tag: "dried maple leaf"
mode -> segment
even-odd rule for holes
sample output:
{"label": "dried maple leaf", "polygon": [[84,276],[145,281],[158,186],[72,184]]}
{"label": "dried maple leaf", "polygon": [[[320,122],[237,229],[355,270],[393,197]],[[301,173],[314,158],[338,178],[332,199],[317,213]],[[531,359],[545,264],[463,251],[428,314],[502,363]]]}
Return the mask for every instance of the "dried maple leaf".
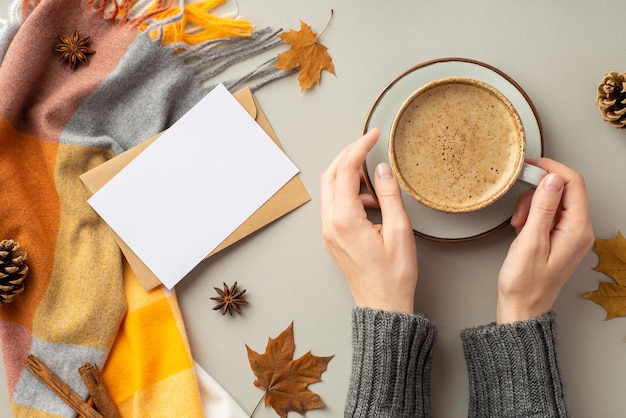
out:
{"label": "dried maple leaf", "polygon": [[585,294],[584,297],[595,302],[607,310],[606,320],[621,316],[626,316],[626,240],[619,231],[615,239],[596,240],[594,250],[599,258],[598,264],[594,269],[605,274],[614,279],[616,283],[606,282],[600,282],[598,290]]}
{"label": "dried maple leaf", "polygon": [[322,70],[325,70],[335,75],[334,65],[331,57],[327,52],[328,48],[320,43],[319,41],[326,29],[319,36],[313,31],[311,27],[302,21],[300,21],[301,26],[299,31],[291,30],[280,35],[280,38],[287,44],[291,46],[289,50],[280,54],[275,65],[278,69],[289,71],[299,67],[299,74],[298,79],[300,83],[301,91],[311,88],[314,84],[319,83]]}
{"label": "dried maple leaf", "polygon": [[602,306],[607,310],[606,320],[621,316],[626,316],[626,287],[616,284],[608,282],[600,282],[598,290],[586,294],[585,298],[589,299]]}
{"label": "dried maple leaf", "polygon": [[594,250],[599,257],[599,263],[594,269],[605,274],[614,279],[619,284],[622,286],[626,286],[626,239],[619,231],[615,239],[596,240]]}
{"label": "dried maple leaf", "polygon": [[278,415],[283,418],[287,417],[288,412],[295,411],[302,415],[309,410],[326,407],[320,396],[308,389],[309,384],[321,381],[321,375],[326,369],[329,362],[335,356],[321,357],[312,355],[310,351],[294,361],[293,356],[295,349],[293,326],[293,322],[275,339],[269,338],[264,355],[251,350],[246,344],[249,361],[256,378],[254,385],[266,391],[264,396],[261,400],[265,399],[265,407],[271,405]]}

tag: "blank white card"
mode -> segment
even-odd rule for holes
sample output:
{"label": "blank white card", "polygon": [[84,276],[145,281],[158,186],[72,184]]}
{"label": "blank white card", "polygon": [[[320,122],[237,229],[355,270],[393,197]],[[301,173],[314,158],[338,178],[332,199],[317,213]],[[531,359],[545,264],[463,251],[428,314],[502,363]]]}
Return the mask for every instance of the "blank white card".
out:
{"label": "blank white card", "polygon": [[188,273],[276,192],[298,173],[298,169],[228,91],[223,85],[218,85],[160,137],[87,201],[167,288],[171,288]]}

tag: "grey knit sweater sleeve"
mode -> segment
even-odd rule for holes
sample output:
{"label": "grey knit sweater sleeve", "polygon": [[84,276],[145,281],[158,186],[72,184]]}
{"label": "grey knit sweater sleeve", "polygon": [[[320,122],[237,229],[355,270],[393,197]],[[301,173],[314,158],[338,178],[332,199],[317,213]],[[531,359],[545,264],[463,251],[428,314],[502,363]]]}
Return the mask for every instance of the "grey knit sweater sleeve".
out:
{"label": "grey knit sweater sleeve", "polygon": [[345,412],[345,417],[392,418],[418,418],[431,416],[430,397],[430,372],[432,361],[432,353],[437,331],[431,323],[421,316],[387,312],[365,308],[355,308],[352,313],[353,327],[353,358],[351,378]]}
{"label": "grey knit sweater sleeve", "polygon": [[563,418],[568,416],[557,356],[556,321],[553,312],[541,317],[526,321],[502,325],[492,324],[463,331],[461,335],[468,369],[470,388],[469,417],[504,417]]}

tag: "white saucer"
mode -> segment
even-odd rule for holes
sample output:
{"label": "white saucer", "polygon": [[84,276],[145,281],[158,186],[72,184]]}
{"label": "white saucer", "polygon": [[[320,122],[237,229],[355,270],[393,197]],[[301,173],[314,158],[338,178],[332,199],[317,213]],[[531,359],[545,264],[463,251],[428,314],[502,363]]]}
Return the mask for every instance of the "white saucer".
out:
{"label": "white saucer", "polygon": [[[516,109],[522,121],[526,137],[526,158],[533,158],[544,156],[544,144],[540,120],[535,108],[530,99],[517,83],[498,69],[478,61],[461,58],[444,58],[419,64],[409,69],[390,82],[377,97],[369,111],[363,128],[364,133],[374,127],[379,127],[381,134],[381,138],[367,156],[364,166],[365,179],[369,190],[373,193],[373,188],[370,179],[377,164],[384,162],[389,163],[388,140],[392,122],[396,113],[406,99],[417,89],[428,82],[445,77],[457,76],[473,78],[490,84],[506,96]],[[486,236],[507,225],[513,212],[517,198],[528,186],[518,183],[500,200],[484,209],[468,213],[445,213],[426,207],[402,191],[404,203],[416,234],[424,238],[439,241],[451,242],[472,240]]]}

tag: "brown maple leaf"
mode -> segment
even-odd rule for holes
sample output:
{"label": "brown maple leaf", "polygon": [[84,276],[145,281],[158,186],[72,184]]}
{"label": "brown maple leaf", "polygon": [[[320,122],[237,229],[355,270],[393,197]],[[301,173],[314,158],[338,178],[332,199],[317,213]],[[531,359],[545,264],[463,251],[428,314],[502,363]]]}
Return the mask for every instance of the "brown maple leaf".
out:
{"label": "brown maple leaf", "polygon": [[584,297],[595,302],[607,310],[606,320],[621,316],[626,316],[626,240],[619,231],[615,239],[610,239],[596,240],[594,250],[599,258],[598,264],[594,269],[607,275],[615,280],[615,283],[607,282],[600,282],[598,290],[585,294]]}
{"label": "brown maple leaf", "polygon": [[[335,356],[321,357],[312,355],[310,351],[294,361],[293,356],[295,349],[293,326],[293,321],[276,339],[269,338],[264,355],[251,350],[246,344],[249,361],[256,378],[253,384],[266,392],[261,400],[265,399],[265,407],[271,405],[278,415],[282,418],[286,418],[289,411],[295,411],[302,415],[309,410],[322,408],[326,406],[319,395],[307,388],[309,384],[321,381],[321,375],[326,369],[329,362]],[[257,404],[252,414],[253,415],[259,405]]]}
{"label": "brown maple leaf", "polygon": [[[288,32],[279,35],[284,42],[292,47],[289,50],[279,54],[275,67],[289,72],[295,68],[299,68],[299,74],[298,79],[300,83],[301,91],[311,88],[314,84],[319,83],[323,69],[335,75],[334,65],[331,56],[327,53],[328,48],[320,43],[319,40],[328,27],[328,25],[319,36],[314,32],[311,27],[302,21],[300,21],[301,26],[299,32],[292,29]],[[331,10],[331,20],[333,13]]]}
{"label": "brown maple leaf", "polygon": [[621,316],[626,316],[626,287],[616,284],[608,282],[600,282],[598,290],[586,294],[585,298],[589,299],[602,306],[607,310],[606,320]]}
{"label": "brown maple leaf", "polygon": [[599,263],[594,269],[605,274],[614,279],[619,284],[626,287],[626,238],[618,231],[616,238],[610,239],[596,240],[594,250],[599,257]]}

